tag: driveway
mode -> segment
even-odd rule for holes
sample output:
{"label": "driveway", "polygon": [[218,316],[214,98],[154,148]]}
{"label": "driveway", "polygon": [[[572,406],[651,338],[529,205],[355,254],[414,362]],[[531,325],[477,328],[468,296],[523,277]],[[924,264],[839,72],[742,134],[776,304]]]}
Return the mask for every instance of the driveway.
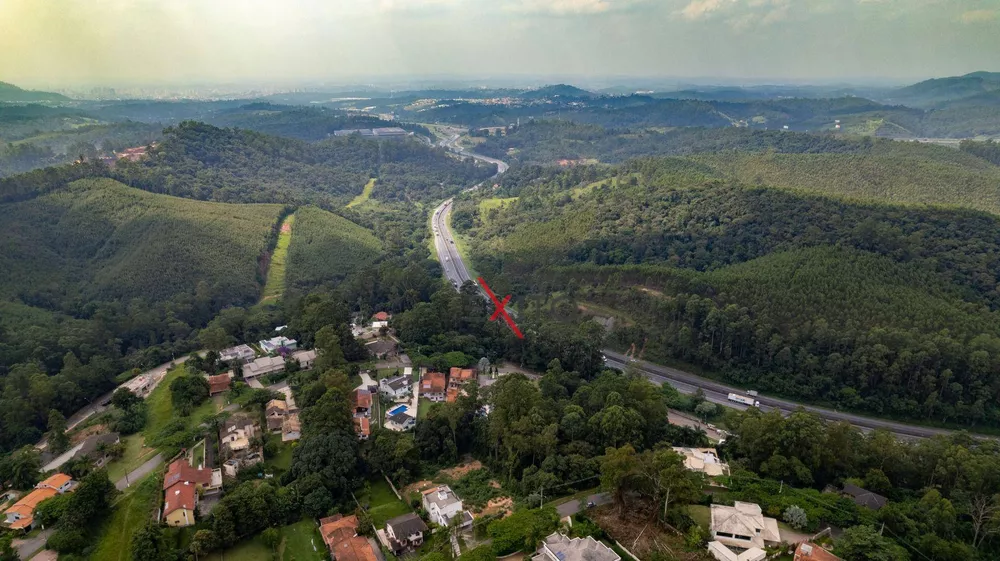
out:
{"label": "driveway", "polygon": [[252,377],[246,380],[249,387],[256,389],[263,389],[264,387],[262,383],[256,377]]}
{"label": "driveway", "polygon": [[575,499],[556,506],[556,509],[560,517],[572,516],[586,506],[587,502],[592,502],[596,505],[603,505],[611,502],[611,497],[609,493],[599,493],[590,496],[585,499]]}
{"label": "driveway", "polygon": [[12,547],[17,550],[20,559],[25,560],[29,559],[33,554],[44,547],[45,543],[54,530],[50,528],[41,532],[32,538],[22,540],[20,539],[14,539],[12,542]]}
{"label": "driveway", "polygon": [[360,373],[361,382],[357,389],[367,388],[371,386],[377,385],[375,381],[371,377],[367,370]]}
{"label": "driveway", "polygon": [[162,454],[158,453],[143,464],[115,483],[117,490],[124,490],[132,484],[137,482],[157,468],[164,460]]}

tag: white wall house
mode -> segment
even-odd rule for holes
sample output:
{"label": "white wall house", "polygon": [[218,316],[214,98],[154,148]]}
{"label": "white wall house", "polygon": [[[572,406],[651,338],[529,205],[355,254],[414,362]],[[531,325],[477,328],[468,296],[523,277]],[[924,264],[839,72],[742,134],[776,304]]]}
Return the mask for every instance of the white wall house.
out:
{"label": "white wall house", "polygon": [[[467,515],[463,509],[463,501],[446,485],[443,485],[423,492],[422,503],[423,507],[428,513],[430,520],[440,526],[448,526],[457,514]],[[471,514],[463,517],[461,527],[472,523]]]}

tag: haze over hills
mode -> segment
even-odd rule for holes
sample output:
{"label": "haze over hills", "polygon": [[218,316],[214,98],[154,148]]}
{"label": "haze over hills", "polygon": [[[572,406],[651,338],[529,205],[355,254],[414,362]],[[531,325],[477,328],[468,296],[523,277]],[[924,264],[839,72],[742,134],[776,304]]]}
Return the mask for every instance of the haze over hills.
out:
{"label": "haze over hills", "polygon": [[63,95],[51,92],[24,90],[12,84],[4,82],[0,82],[0,102],[50,102],[69,101],[69,98]]}

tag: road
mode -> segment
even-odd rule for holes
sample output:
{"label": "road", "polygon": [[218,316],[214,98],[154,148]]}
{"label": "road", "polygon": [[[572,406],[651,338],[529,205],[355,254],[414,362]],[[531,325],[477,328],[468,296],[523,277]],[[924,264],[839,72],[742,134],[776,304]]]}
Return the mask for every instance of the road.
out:
{"label": "road", "polygon": [[27,539],[13,539],[12,546],[18,553],[19,560],[29,560],[34,553],[43,548],[48,538],[54,531],[51,527],[40,532],[34,537]]}
{"label": "road", "polygon": [[557,505],[556,509],[560,517],[572,516],[586,506],[586,504],[592,502],[596,506],[606,504],[611,502],[611,497],[609,493],[599,493],[588,496],[585,501],[581,499],[576,499]]}
{"label": "road", "polygon": [[164,460],[162,454],[158,453],[157,454],[116,482],[115,485],[118,490],[123,490],[132,484],[136,483],[159,466]]}
{"label": "road", "polygon": [[[863,430],[885,429],[901,436],[923,438],[952,433],[953,431],[861,416],[846,412],[801,404],[786,400],[760,395],[761,409],[766,410],[777,409],[786,415],[800,407],[817,414],[829,421],[845,421]],[[668,383],[683,393],[692,394],[701,388],[708,401],[731,407],[746,408],[727,399],[730,392],[745,395],[746,388],[735,388],[676,369],[642,361],[632,363],[648,378],[656,384]],[[435,232],[435,247],[447,280],[458,288],[470,277],[461,256],[455,247],[453,235],[447,225],[447,217],[452,209],[452,198],[441,204],[435,211],[432,222]],[[480,156],[456,147],[460,135],[456,132],[438,144],[454,151],[483,160],[498,163],[496,160]],[[604,349],[609,365],[624,370],[627,359],[619,353]],[[499,174],[507,170],[507,165],[498,165]]]}
{"label": "road", "polygon": [[[643,361],[629,361],[625,356],[608,349],[602,350],[607,358],[607,365],[624,370],[627,363],[634,366],[649,379],[657,384],[668,383],[683,393],[691,394],[701,389],[708,401],[736,408],[746,409],[746,407],[728,400],[728,393],[745,394],[745,388],[737,388],[706,379],[684,371]],[[867,417],[846,412],[808,405],[762,395],[756,398],[761,402],[761,409],[766,411],[776,409],[787,415],[799,407],[814,413],[830,421],[845,421],[863,430],[885,429],[900,436],[926,438],[938,435],[950,434],[954,431]]]}

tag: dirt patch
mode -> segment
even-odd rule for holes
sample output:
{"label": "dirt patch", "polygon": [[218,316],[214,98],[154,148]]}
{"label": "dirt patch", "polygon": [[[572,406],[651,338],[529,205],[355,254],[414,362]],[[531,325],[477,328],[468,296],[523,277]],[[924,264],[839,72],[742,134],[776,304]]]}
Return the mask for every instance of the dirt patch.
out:
{"label": "dirt patch", "polygon": [[80,430],[71,436],[70,440],[71,444],[75,445],[92,436],[109,432],[109,428],[107,425],[99,424],[97,425],[90,426]]}
{"label": "dirt patch", "polygon": [[483,466],[481,462],[477,460],[472,461],[455,467],[440,470],[442,473],[455,480],[459,479],[468,473],[483,468]]}
{"label": "dirt patch", "polygon": [[433,486],[435,482],[428,480],[421,480],[406,486],[401,491],[402,496],[407,497],[412,493],[419,493]]}
{"label": "dirt patch", "polygon": [[637,286],[638,290],[657,297],[661,298],[666,297],[664,293],[658,290],[651,288],[643,286]]}
{"label": "dirt patch", "polygon": [[282,233],[290,233],[292,228],[290,223],[286,221],[281,225],[280,231]]}
{"label": "dirt patch", "polygon": [[630,551],[641,559],[649,558],[653,553],[669,558],[685,561],[700,561],[707,558],[704,551],[691,552],[686,551],[683,537],[656,522],[652,513],[630,508],[623,518],[619,518],[616,507],[612,505],[603,505],[587,511],[587,515],[596,523],[613,539],[628,546]]}
{"label": "dirt patch", "polygon": [[500,483],[499,482],[495,480],[491,480],[489,483],[490,486],[495,489],[500,489],[501,487]]}
{"label": "dirt patch", "polygon": [[500,497],[489,500],[486,507],[477,513],[483,516],[500,514],[502,517],[506,517],[513,512],[514,502],[511,497]]}

